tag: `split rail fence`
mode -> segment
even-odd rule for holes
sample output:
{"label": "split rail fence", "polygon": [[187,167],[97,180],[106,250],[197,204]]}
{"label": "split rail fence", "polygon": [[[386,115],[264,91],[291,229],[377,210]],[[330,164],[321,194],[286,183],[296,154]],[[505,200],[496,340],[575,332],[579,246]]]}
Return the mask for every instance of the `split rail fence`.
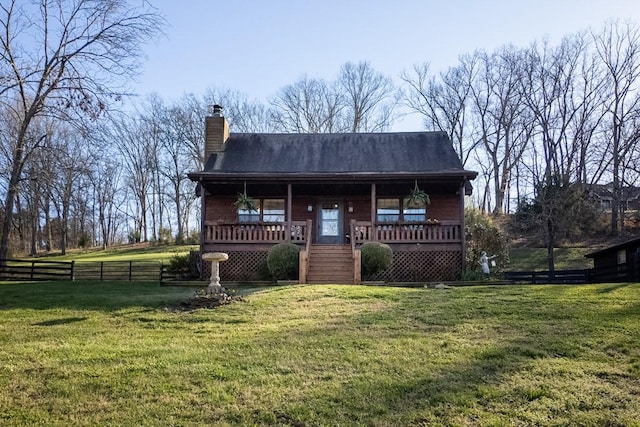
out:
{"label": "split rail fence", "polygon": [[507,271],[503,273],[504,279],[514,282],[536,284],[584,284],[592,282],[592,275],[591,270],[585,269],[578,269],[574,270],[557,270],[552,273],[548,271]]}
{"label": "split rail fence", "polygon": [[74,271],[73,280],[123,281],[160,281],[162,272],[162,263],[153,261],[105,261],[101,262],[88,262],[76,263]]}
{"label": "split rail fence", "polygon": [[34,260],[30,261],[18,260],[6,260],[5,264],[0,264],[0,280],[72,280],[74,269],[74,262],[46,261]]}
{"label": "split rail fence", "polygon": [[73,261],[17,260],[7,260],[5,264],[0,266],[0,280],[47,280],[120,281],[161,281],[163,270],[162,263],[147,261],[121,261],[87,262],[77,263]]}

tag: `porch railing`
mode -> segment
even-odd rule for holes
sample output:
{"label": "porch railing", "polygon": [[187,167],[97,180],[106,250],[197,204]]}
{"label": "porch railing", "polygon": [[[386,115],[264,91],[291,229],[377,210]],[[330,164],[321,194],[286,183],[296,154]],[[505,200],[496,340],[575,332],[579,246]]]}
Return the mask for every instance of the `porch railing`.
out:
{"label": "porch railing", "polygon": [[456,243],[462,241],[462,235],[461,224],[456,221],[440,221],[436,223],[410,224],[379,224],[375,226],[370,222],[358,221],[355,224],[354,236],[357,243],[374,240],[391,243],[401,243],[405,242],[410,243],[420,242],[429,243]]}
{"label": "porch railing", "polygon": [[[441,221],[437,223],[411,224],[382,224],[374,225],[369,221],[358,221],[350,225],[350,234],[355,237],[354,243],[360,243],[373,240],[389,243],[457,243],[462,241],[462,235],[461,224],[456,221]],[[292,221],[289,227],[288,223],[268,224],[205,224],[204,237],[206,243],[218,243],[222,242],[233,243],[272,243],[289,241],[304,244],[310,238],[312,225],[310,221]]]}
{"label": "porch railing", "polygon": [[306,221],[292,221],[289,228],[288,223],[276,223],[270,224],[266,223],[256,224],[205,224],[204,235],[205,242],[259,243],[264,242],[279,242],[290,241],[294,243],[305,243],[307,236],[307,229],[309,226]]}

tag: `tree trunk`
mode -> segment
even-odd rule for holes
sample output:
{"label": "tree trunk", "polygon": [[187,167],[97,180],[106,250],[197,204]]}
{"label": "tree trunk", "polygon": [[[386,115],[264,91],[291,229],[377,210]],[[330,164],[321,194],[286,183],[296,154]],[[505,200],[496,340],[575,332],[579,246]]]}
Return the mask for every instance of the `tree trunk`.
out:
{"label": "tree trunk", "polygon": [[[619,234],[618,224],[619,220],[620,202],[620,189],[619,174],[620,162],[619,157],[616,151],[614,151],[618,149],[618,144],[614,140],[613,167],[613,185],[612,194],[611,217],[611,227],[610,234],[613,236],[618,236]],[[614,139],[616,138],[614,135]]]}
{"label": "tree trunk", "polygon": [[6,265],[6,261],[8,257],[9,247],[9,239],[13,217],[13,213],[15,200],[18,190],[18,184],[21,175],[23,164],[23,147],[27,123],[24,123],[18,135],[16,146],[14,153],[11,172],[4,204],[5,209],[5,213],[2,225],[2,234],[0,237],[0,265]]}
{"label": "tree trunk", "polygon": [[547,220],[547,256],[549,275],[549,279],[552,280],[555,278],[555,271],[554,248],[555,240],[554,236],[553,225],[551,220]]}

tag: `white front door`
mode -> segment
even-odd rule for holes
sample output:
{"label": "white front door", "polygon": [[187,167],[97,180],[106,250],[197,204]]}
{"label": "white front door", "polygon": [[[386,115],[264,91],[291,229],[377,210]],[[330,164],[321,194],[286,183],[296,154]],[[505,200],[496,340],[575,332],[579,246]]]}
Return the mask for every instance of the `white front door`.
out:
{"label": "white front door", "polygon": [[318,243],[329,244],[342,244],[344,240],[343,237],[343,222],[342,207],[340,203],[335,201],[325,201],[319,203],[318,216]]}

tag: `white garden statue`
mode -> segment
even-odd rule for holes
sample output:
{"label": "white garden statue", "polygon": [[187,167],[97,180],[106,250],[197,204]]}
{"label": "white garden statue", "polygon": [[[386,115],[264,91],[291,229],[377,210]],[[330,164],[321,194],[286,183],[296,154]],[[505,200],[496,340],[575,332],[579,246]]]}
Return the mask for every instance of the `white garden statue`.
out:
{"label": "white garden statue", "polygon": [[211,261],[211,271],[210,282],[206,290],[207,294],[218,294],[222,292],[222,287],[220,284],[219,263],[228,260],[229,257],[227,253],[217,252],[207,253],[202,254],[202,261]]}
{"label": "white garden statue", "polygon": [[489,263],[491,261],[492,265],[495,266],[495,261],[492,261],[494,259],[498,256],[497,255],[489,256],[488,257],[486,251],[482,251],[481,254],[479,261],[482,271],[485,275],[489,275],[490,274],[490,270]]}

